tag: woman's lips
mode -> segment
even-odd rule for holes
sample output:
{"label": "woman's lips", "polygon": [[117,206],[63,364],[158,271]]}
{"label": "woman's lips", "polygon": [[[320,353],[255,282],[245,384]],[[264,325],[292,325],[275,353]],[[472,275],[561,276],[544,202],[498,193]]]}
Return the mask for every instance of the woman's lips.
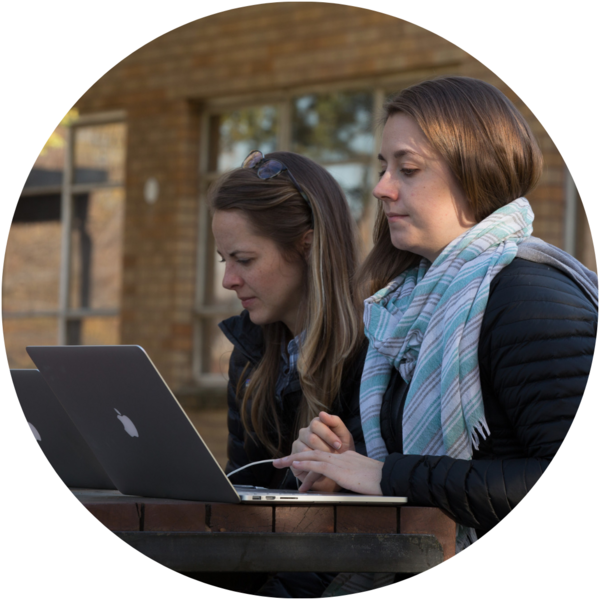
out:
{"label": "woman's lips", "polygon": [[386,216],[388,220],[388,221],[392,222],[396,221],[400,221],[407,218],[408,216],[409,215],[404,215],[393,213],[388,213]]}
{"label": "woman's lips", "polygon": [[240,298],[243,308],[247,308],[252,304],[255,299],[255,297],[250,297],[248,298]]}

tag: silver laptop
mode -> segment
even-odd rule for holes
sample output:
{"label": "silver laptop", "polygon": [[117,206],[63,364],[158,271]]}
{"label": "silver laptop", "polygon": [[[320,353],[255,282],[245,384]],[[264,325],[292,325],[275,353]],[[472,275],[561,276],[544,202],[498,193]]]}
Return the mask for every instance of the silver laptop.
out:
{"label": "silver laptop", "polygon": [[115,489],[115,486],[39,372],[35,369],[12,369],[11,375],[20,404],[33,434],[45,456],[58,475],[67,486],[75,488]]}
{"label": "silver laptop", "polygon": [[54,393],[83,436],[119,491],[125,494],[152,497],[227,503],[250,502],[317,503],[315,502],[398,504],[406,504],[406,498],[373,496],[344,493],[326,494],[234,486],[225,474],[144,350],[138,346],[39,346],[27,348],[27,352]]}

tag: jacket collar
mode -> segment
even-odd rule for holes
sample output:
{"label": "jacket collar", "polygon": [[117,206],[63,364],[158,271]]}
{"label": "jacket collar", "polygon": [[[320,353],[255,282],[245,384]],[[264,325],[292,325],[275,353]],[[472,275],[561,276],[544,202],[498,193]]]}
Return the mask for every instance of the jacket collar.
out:
{"label": "jacket collar", "polygon": [[248,311],[245,310],[238,316],[231,317],[219,323],[219,327],[226,337],[234,346],[240,350],[246,359],[255,364],[260,361],[264,353],[264,345],[262,327],[253,323],[249,317]]}

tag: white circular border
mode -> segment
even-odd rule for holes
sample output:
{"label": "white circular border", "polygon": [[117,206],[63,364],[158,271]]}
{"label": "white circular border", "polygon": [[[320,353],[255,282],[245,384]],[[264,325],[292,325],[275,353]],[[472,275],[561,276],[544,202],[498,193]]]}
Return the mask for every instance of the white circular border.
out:
{"label": "white circular border", "polygon": [[[89,87],[118,62],[159,35],[214,12],[191,0],[173,0],[166,4],[137,0],[106,0],[100,4],[72,0],[32,1],[2,8],[2,34],[3,93],[0,99],[4,134],[0,145],[3,195],[0,246],[3,256],[11,217],[24,182],[45,141],[66,112]],[[547,2],[506,0],[492,3],[470,0],[430,0],[403,6],[388,0],[375,6],[364,0],[347,4],[388,13],[428,29],[466,50],[504,80],[527,104],[554,140],[573,174],[594,232],[598,229],[598,209],[594,202],[598,129],[596,20],[590,2],[575,0],[563,6]],[[4,397],[0,427],[3,492],[1,501],[4,556],[0,589],[18,597],[105,598],[145,597],[150,598],[197,598],[199,594],[227,597],[229,592],[199,584],[162,567],[135,552],[93,519],[47,467],[18,406],[4,357],[4,367],[0,372]],[[593,442],[600,422],[598,403],[594,401],[598,377],[595,365],[580,412],[565,443],[546,474],[517,510],[474,547],[432,571],[393,587],[370,593],[371,598],[394,598],[401,594],[462,598],[475,595],[490,598],[542,598],[589,597],[599,553],[597,547],[600,530],[595,512],[599,489]],[[227,1],[219,6],[223,11],[250,3]]]}

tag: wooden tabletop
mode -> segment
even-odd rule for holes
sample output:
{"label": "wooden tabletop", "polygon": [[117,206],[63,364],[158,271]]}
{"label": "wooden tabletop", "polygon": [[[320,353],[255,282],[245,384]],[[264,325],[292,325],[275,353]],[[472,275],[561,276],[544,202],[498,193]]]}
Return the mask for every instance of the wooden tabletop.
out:
{"label": "wooden tabletop", "polygon": [[[116,491],[100,490],[71,490],[84,506],[110,530],[148,556],[176,570],[232,570],[261,571],[268,564],[270,570],[368,571],[366,561],[377,572],[419,572],[455,555],[456,524],[438,509],[418,507],[314,505],[265,505],[208,503],[126,496]],[[321,550],[315,556],[315,546]]]}

